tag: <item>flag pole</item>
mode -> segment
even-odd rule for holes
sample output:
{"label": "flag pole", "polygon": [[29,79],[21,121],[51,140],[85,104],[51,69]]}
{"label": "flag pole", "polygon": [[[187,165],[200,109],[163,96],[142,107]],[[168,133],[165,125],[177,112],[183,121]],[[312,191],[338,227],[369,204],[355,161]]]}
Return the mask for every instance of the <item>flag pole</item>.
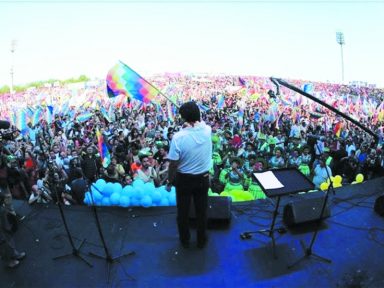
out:
{"label": "flag pole", "polygon": [[181,107],[175,103],[167,96],[156,87],[149,82],[143,77],[138,73],[130,67],[121,61],[119,61],[121,64],[127,67],[133,71],[134,72],[148,84],[155,89],[158,93],[159,94],[165,98],[169,101],[179,109]]}

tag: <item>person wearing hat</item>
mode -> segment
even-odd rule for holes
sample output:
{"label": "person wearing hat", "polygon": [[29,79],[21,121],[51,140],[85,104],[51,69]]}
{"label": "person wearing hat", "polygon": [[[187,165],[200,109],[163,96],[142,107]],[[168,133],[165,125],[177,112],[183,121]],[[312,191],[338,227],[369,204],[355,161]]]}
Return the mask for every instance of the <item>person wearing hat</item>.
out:
{"label": "person wearing hat", "polygon": [[259,132],[258,135],[258,141],[257,150],[256,148],[257,153],[264,156],[268,155],[270,151],[270,147],[265,134]]}
{"label": "person wearing hat", "polygon": [[209,170],[211,166],[212,156],[212,146],[211,127],[201,120],[200,110],[195,102],[191,101],[185,103],[180,107],[179,112],[181,117],[185,122],[184,128],[174,134],[170,147],[168,158],[170,161],[168,172],[168,182],[166,188],[169,192],[174,184],[176,188],[177,210],[177,222],[179,234],[179,240],[184,248],[188,248],[190,239],[189,220],[189,214],[192,197],[196,214],[197,238],[197,248],[204,248],[207,242],[207,214],[208,200],[209,178]]}

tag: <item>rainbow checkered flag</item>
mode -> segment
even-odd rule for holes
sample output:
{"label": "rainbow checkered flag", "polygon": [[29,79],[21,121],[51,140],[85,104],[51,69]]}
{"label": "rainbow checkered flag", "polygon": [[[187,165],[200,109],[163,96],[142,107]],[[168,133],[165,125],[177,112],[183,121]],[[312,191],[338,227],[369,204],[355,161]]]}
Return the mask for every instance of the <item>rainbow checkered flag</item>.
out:
{"label": "rainbow checkered flag", "polygon": [[109,151],[104,141],[104,138],[99,129],[97,129],[96,134],[98,142],[98,151],[100,155],[103,167],[106,168],[108,167],[111,162],[111,159]]}
{"label": "rainbow checkered flag", "polygon": [[125,64],[120,61],[113,67],[112,67],[108,73],[106,81],[107,81],[107,93],[110,98],[115,97],[122,94],[145,103],[151,102],[160,92],[156,88],[137,73]]}

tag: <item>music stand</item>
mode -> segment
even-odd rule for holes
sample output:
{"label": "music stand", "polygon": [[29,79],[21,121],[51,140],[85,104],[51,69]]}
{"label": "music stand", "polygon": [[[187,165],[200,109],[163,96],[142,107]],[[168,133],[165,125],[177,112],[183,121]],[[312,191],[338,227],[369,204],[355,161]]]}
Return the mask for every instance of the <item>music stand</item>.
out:
{"label": "music stand", "polygon": [[269,229],[264,229],[255,231],[245,232],[241,234],[241,238],[244,239],[250,238],[250,234],[259,233],[265,236],[270,237],[272,241],[272,245],[273,255],[276,260],[277,258],[275,246],[276,247],[274,232],[279,230],[282,228],[275,228],[276,219],[278,214],[278,211],[280,204],[281,197],[286,195],[299,193],[300,192],[305,192],[314,189],[314,184],[304,175],[296,168],[284,168],[282,169],[271,170],[276,178],[278,179],[283,186],[282,188],[268,189],[268,187],[264,187],[260,181],[255,177],[260,186],[267,197],[272,198],[277,198],[273,215],[272,221]]}

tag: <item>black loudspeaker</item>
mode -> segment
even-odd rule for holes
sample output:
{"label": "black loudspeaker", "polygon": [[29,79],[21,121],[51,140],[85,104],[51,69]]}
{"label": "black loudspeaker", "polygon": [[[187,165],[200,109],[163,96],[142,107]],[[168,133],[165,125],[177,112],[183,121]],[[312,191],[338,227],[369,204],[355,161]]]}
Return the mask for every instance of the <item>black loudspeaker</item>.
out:
{"label": "black loudspeaker", "polygon": [[[232,202],[231,197],[225,197],[221,196],[213,197],[215,196],[210,197],[209,195],[208,200],[208,208],[207,213],[208,223],[210,224],[217,223],[221,222],[219,223],[229,224],[231,217],[231,204]],[[190,207],[189,216],[190,220],[194,221],[196,218],[193,200],[192,198],[192,202]]]}
{"label": "black loudspeaker", "polygon": [[[314,192],[310,193],[299,195],[292,201],[290,202],[284,207],[283,218],[284,223],[289,227],[292,227],[296,225],[314,221],[319,220],[322,207],[325,198],[325,194],[322,192]],[[323,215],[322,219],[330,217],[330,208],[327,202]]]}
{"label": "black loudspeaker", "polygon": [[375,200],[374,208],[374,211],[380,215],[380,216],[384,216],[384,195],[380,196]]}

